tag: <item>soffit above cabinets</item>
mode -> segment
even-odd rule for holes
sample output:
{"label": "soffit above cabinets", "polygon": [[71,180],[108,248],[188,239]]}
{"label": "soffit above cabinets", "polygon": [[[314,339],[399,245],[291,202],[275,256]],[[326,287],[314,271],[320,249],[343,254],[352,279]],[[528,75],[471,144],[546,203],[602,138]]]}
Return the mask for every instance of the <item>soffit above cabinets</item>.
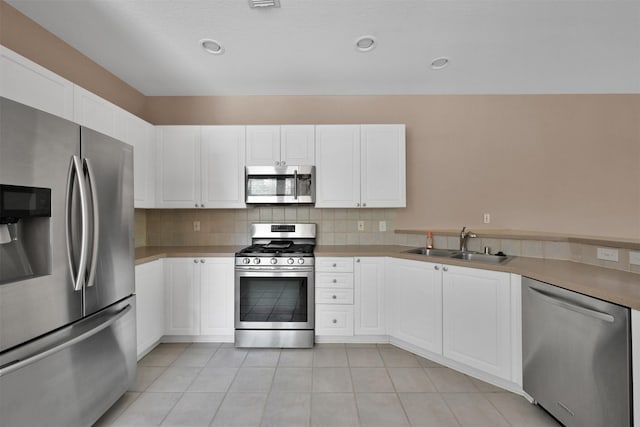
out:
{"label": "soffit above cabinets", "polygon": [[[250,8],[246,0],[4,0],[11,5],[147,96],[263,95],[459,94],[562,93],[640,93],[640,0],[608,0],[281,0],[279,8]],[[223,48],[221,54],[210,54],[201,47],[202,39],[212,39]],[[356,50],[356,41],[363,36],[372,36],[376,45],[366,51]],[[432,69],[431,62],[440,56],[450,59],[443,69]]]}

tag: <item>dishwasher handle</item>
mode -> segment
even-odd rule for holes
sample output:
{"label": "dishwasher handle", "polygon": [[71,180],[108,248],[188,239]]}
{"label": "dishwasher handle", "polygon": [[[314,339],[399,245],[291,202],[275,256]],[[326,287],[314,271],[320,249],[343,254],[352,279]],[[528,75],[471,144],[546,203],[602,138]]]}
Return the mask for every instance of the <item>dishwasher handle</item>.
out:
{"label": "dishwasher handle", "polygon": [[595,310],[577,305],[567,301],[563,300],[532,287],[527,288],[536,296],[548,303],[573,311],[584,315],[590,317],[610,323],[614,323],[615,319],[611,314],[605,313]]}

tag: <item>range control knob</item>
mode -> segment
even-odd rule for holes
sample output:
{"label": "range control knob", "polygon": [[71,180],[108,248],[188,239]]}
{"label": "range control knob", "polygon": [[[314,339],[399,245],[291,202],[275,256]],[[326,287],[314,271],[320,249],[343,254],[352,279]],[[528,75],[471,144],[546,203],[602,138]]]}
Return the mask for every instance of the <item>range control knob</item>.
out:
{"label": "range control knob", "polygon": [[243,261],[242,259],[243,264],[248,264],[250,263],[250,259],[248,258],[243,258]]}
{"label": "range control knob", "polygon": [[288,264],[294,264],[294,259],[292,258],[288,258],[287,261]]}
{"label": "range control knob", "polygon": [[261,261],[260,258],[254,258],[253,263],[256,264],[260,264]]}
{"label": "range control knob", "polygon": [[302,257],[298,259],[298,264],[304,264],[305,260],[304,262],[304,257],[303,259]]}
{"label": "range control knob", "polygon": [[278,262],[276,258],[271,258],[270,261],[271,264],[277,264],[277,262]]}

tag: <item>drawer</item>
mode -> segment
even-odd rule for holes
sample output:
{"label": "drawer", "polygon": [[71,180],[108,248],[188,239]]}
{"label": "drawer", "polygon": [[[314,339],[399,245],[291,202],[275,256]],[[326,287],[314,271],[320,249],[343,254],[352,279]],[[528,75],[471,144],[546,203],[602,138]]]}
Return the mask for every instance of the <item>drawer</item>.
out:
{"label": "drawer", "polygon": [[317,304],[316,307],[316,318],[315,335],[330,335],[353,336],[354,326],[354,317],[353,306],[348,306]]}
{"label": "drawer", "polygon": [[316,288],[315,293],[315,300],[316,304],[353,304],[353,289],[325,288]]}
{"label": "drawer", "polygon": [[353,289],[354,277],[352,273],[316,273],[315,278],[315,284],[316,288],[336,288]]}
{"label": "drawer", "polygon": [[353,257],[319,257],[315,259],[315,270],[319,272],[353,272]]}

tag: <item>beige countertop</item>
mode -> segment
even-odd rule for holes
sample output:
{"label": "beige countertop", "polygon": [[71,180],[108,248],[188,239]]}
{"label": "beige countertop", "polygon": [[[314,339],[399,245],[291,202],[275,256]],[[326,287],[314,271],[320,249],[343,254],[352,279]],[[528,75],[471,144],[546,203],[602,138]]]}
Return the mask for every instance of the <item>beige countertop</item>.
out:
{"label": "beige countertop", "polygon": [[[315,256],[373,256],[388,257],[470,267],[518,274],[591,296],[635,309],[640,310],[640,274],[610,269],[568,261],[542,259],[523,257],[515,257],[505,264],[498,265],[405,253],[411,247],[392,245],[340,245],[332,246],[320,245],[315,248]],[[244,246],[172,246],[168,247],[144,247],[136,248],[136,265],[167,257],[203,257],[232,256]]]}

